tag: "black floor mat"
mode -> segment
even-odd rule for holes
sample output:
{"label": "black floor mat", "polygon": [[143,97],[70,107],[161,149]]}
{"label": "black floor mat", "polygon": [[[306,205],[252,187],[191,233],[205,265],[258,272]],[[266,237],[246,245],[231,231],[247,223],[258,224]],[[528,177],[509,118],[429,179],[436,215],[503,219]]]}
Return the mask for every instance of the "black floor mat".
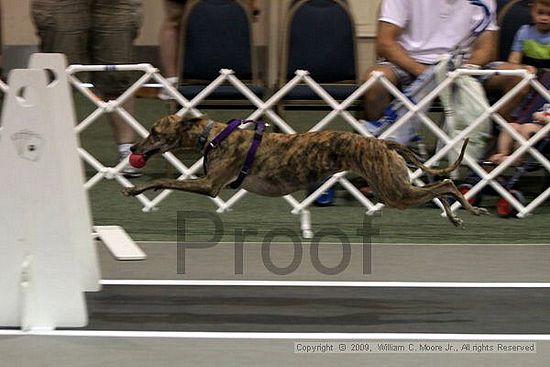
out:
{"label": "black floor mat", "polygon": [[258,287],[141,286],[106,286],[101,293],[89,293],[87,297],[90,316],[88,329],[103,330],[207,331],[270,332],[350,332],[441,333],[550,334],[550,319],[546,316],[550,305],[550,289],[541,288],[369,288],[283,287],[272,288]]}

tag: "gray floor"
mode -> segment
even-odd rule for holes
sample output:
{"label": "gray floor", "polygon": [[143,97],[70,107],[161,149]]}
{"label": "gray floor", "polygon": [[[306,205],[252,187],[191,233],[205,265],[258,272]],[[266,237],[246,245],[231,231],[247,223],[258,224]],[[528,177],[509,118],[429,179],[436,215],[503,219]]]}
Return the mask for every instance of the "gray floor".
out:
{"label": "gray floor", "polygon": [[[265,280],[316,280],[321,281],[334,280],[462,282],[550,282],[550,245],[465,245],[361,244],[350,244],[350,262],[339,274],[325,275],[312,265],[310,243],[273,243],[270,247],[269,260],[263,260],[261,243],[246,243],[241,251],[232,243],[221,243],[210,248],[207,244],[201,244],[202,248],[186,248],[170,242],[141,242],[140,246],[148,256],[147,261],[127,262],[116,261],[104,247],[99,246],[103,279],[242,279]],[[324,267],[335,267],[342,261],[343,245],[326,243],[319,246],[319,258]],[[276,275],[268,269],[273,266],[284,268],[288,266],[297,258],[295,247],[301,249],[302,256],[294,271],[286,275]],[[235,252],[242,253],[242,267],[235,262]],[[182,272],[185,251],[185,274],[177,274]],[[242,269],[242,274],[235,274],[235,268]]]}
{"label": "gray floor", "polygon": [[[337,366],[341,367],[354,366],[375,366],[394,367],[429,366],[462,367],[467,366],[502,367],[535,366],[548,367],[550,360],[550,342],[536,342],[537,353],[530,354],[508,353],[483,354],[479,353],[463,354],[402,354],[398,353],[374,354],[294,354],[294,343],[301,340],[257,340],[241,339],[231,340],[209,339],[168,339],[136,338],[132,339],[110,338],[16,337],[0,338],[0,362],[3,367],[55,367],[59,366],[98,367],[117,367],[130,366],[134,367],[213,366],[233,367],[266,366],[311,366],[320,367]],[[405,343],[413,341],[404,340]]]}
{"label": "gray floor", "polygon": [[[550,288],[391,288],[249,287],[105,286],[102,292],[87,294],[90,319],[89,330],[213,331],[282,332],[385,333],[362,341],[383,342],[394,333],[469,334],[473,340],[476,334],[550,334],[550,323],[547,316],[550,303]],[[292,274],[281,276],[270,273],[261,259],[261,244],[245,244],[242,274],[235,275],[234,248],[233,244],[223,244],[207,249],[186,249],[186,274],[177,274],[178,256],[177,245],[168,243],[141,243],[150,258],[142,262],[115,262],[105,248],[99,247],[104,279],[208,279],[323,280],[504,282],[549,282],[550,246],[542,245],[372,245],[368,261],[362,262],[364,253],[362,245],[352,245],[352,262],[339,275],[323,275],[311,265],[310,244],[301,244],[303,259]],[[462,366],[469,364],[480,366],[547,366],[550,361],[550,342],[538,340],[534,335],[537,352],[528,354],[493,353],[443,354],[294,354],[294,343],[304,341],[297,333],[296,338],[278,339],[222,339],[214,337],[195,338],[0,336],[0,366],[214,366],[285,366],[289,365],[342,366],[372,365],[379,366]],[[282,268],[292,261],[293,247],[281,243],[270,248],[270,262]],[[325,245],[319,251],[319,257],[328,268],[336,265],[342,258],[342,245]],[[363,275],[363,264],[371,271]],[[419,340],[413,337],[400,342]],[[181,271],[181,247],[179,257]]]}
{"label": "gray floor", "polygon": [[[550,305],[550,288],[507,289],[493,288],[385,288],[249,287],[108,286],[100,293],[87,295],[91,316],[90,329],[192,331],[341,332],[443,333],[550,334],[550,321],[545,314]],[[505,282],[548,282],[550,278],[550,246],[518,245],[488,245],[476,246],[454,245],[374,245],[350,244],[350,264],[338,274],[328,275],[311,265],[311,244],[275,244],[270,247],[270,257],[262,259],[262,244],[247,243],[243,250],[242,275],[235,275],[235,245],[227,243],[208,248],[186,248],[169,243],[145,243],[141,246],[151,259],[141,262],[116,262],[105,250],[101,251],[103,278],[182,279],[326,280]],[[342,258],[342,244],[323,244],[319,249],[319,259],[328,269],[337,266]],[[274,274],[267,269],[274,265],[282,269],[294,260],[297,245],[303,255],[295,271],[285,276]],[[185,274],[177,274],[178,264],[181,273],[184,250],[186,254]],[[363,267],[371,272],[363,275]]]}

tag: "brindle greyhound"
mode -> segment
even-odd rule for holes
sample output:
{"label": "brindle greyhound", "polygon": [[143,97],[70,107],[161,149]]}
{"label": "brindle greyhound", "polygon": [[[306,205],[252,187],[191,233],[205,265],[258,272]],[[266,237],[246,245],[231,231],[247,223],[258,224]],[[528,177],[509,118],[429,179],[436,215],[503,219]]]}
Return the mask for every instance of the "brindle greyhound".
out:
{"label": "brindle greyhound", "polygon": [[[247,176],[242,183],[242,188],[257,194],[267,196],[281,196],[297,191],[340,171],[352,171],[364,177],[380,198],[386,205],[401,209],[425,203],[434,198],[439,198],[451,223],[462,227],[463,220],[452,213],[445,197],[451,196],[457,199],[465,209],[475,215],[488,214],[486,209],[474,207],[465,199],[452,181],[448,179],[419,187],[411,185],[406,160],[430,174],[444,174],[455,170],[461,162],[468,140],[464,141],[460,155],[456,162],[446,168],[436,169],[425,166],[408,147],[391,141],[365,137],[348,132],[324,131],[296,134],[265,133]],[[202,178],[180,180],[172,179],[159,179],[123,189],[125,195],[137,195],[147,190],[170,189],[189,191],[216,197],[221,190],[238,177],[255,133],[248,129],[236,129],[215,148],[206,152],[208,160],[207,174]],[[155,154],[182,148],[196,148],[203,151],[212,138],[226,128],[226,124],[212,121],[204,117],[187,119],[176,115],[170,115],[155,122],[148,137],[131,148],[133,153],[142,154],[146,160]]]}

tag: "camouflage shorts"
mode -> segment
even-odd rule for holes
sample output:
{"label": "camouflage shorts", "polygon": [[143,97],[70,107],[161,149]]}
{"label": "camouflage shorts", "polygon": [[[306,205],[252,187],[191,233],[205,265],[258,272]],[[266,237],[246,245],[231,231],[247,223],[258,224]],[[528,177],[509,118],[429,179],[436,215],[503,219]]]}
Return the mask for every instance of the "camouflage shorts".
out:
{"label": "camouflage shorts", "polygon": [[[78,63],[85,64],[125,64],[134,62],[133,57],[133,43],[139,32],[142,20],[141,0],[32,0],[32,15],[41,43],[40,48],[42,52],[60,52],[66,55],[70,64]],[[130,84],[131,75],[123,72],[101,72],[91,76],[92,81],[103,95],[115,96],[123,92]]]}

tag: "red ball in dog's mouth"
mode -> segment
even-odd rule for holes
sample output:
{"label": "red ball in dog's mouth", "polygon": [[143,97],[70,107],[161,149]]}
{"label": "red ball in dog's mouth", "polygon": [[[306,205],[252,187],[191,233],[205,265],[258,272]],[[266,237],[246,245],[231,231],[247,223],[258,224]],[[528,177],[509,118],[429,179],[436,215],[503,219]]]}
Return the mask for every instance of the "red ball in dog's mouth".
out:
{"label": "red ball in dog's mouth", "polygon": [[129,158],[129,162],[132,167],[137,168],[141,168],[145,166],[146,162],[145,156],[142,154],[131,154]]}

